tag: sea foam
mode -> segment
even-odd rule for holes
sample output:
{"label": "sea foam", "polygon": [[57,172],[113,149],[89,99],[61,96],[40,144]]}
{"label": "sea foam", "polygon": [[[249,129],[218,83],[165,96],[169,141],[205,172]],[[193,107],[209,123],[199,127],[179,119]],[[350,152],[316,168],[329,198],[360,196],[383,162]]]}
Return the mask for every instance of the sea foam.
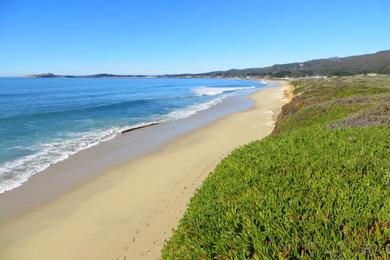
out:
{"label": "sea foam", "polygon": [[225,92],[232,92],[240,90],[252,89],[257,88],[254,86],[250,86],[252,87],[200,87],[193,90],[194,93],[200,96],[205,95],[212,96],[221,94]]}
{"label": "sea foam", "polygon": [[0,164],[0,193],[2,193],[20,186],[29,179],[33,175],[46,169],[50,166],[55,164],[68,158],[72,155],[101,143],[112,139],[126,129],[134,127],[139,127],[154,123],[153,121],[121,128],[113,128],[74,134],[68,139],[64,140],[58,140],[53,142],[40,144],[35,147],[31,147],[32,150],[39,150],[39,152],[12,161],[8,161]]}

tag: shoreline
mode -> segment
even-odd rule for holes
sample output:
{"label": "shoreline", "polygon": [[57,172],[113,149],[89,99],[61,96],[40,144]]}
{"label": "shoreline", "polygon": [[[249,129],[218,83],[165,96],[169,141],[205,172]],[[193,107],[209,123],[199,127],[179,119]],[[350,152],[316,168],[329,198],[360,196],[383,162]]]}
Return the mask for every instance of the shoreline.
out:
{"label": "shoreline", "polygon": [[189,117],[175,120],[152,123],[142,126],[125,129],[113,138],[99,143],[86,149],[81,150],[67,158],[52,165],[40,172],[31,176],[28,180],[21,185],[15,188],[0,194],[0,227],[5,223],[28,212],[37,208],[86,183],[94,178],[123,164],[154,152],[170,142],[188,133],[231,114],[249,109],[253,102],[248,98],[249,94],[228,97],[210,108],[201,111]]}
{"label": "shoreline", "polygon": [[[178,107],[172,111],[158,117],[152,118],[145,117],[141,122],[119,126],[105,127],[85,132],[81,134],[76,131],[75,133],[77,137],[68,138],[45,142],[40,144],[43,148],[39,148],[33,153],[27,156],[18,157],[13,160],[5,161],[0,164],[5,167],[1,170],[0,199],[2,194],[26,184],[34,175],[43,173],[49,168],[63,161],[67,160],[85,150],[116,138],[118,135],[161,123],[173,121],[179,121],[205,111],[213,113],[214,107],[230,98],[231,94],[223,94],[225,90],[220,93],[211,93],[210,96],[221,94],[222,96],[214,97],[207,101],[182,107]],[[250,86],[246,92],[237,95],[247,96],[254,86]],[[27,150],[32,148],[30,146],[26,147],[22,144],[16,147],[24,148]],[[191,91],[194,95],[197,88],[195,87]],[[227,111],[226,114],[233,112],[238,111]],[[197,95],[203,95],[201,92]],[[238,87],[239,90],[244,88]],[[0,210],[1,208],[1,200],[0,202]],[[1,212],[0,214],[0,222],[1,220]],[[260,85],[259,87],[265,87]],[[235,87],[232,89],[238,89]]]}
{"label": "shoreline", "polygon": [[163,243],[179,220],[194,192],[219,161],[237,147],[267,135],[272,131],[277,113],[286,100],[284,95],[285,83],[280,83],[278,87],[261,89],[251,96],[255,103],[252,107],[237,113],[233,113],[187,132],[163,145],[154,151],[133,160],[128,160],[119,166],[108,170],[103,174],[95,176],[78,187],[31,212],[2,225],[0,235],[0,255],[7,259],[21,259],[30,258],[49,259],[53,258],[60,259],[113,259],[117,256],[127,255],[127,259],[137,259],[142,256],[153,259],[157,258]]}

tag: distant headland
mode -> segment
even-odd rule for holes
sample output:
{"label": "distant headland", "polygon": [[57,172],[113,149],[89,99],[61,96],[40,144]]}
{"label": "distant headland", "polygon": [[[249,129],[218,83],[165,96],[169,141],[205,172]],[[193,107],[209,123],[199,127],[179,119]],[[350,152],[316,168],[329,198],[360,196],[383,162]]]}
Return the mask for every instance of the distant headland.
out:
{"label": "distant headland", "polygon": [[43,78],[131,78],[169,77],[174,78],[226,78],[267,77],[282,78],[291,77],[322,76],[343,76],[374,73],[381,74],[390,74],[390,50],[386,50],[370,54],[351,56],[342,58],[336,57],[325,59],[317,59],[303,62],[299,62],[284,64],[276,64],[268,67],[241,69],[234,69],[223,71],[216,71],[204,73],[171,74],[159,75],[125,75],[109,74],[105,73],[79,76],[69,75],[58,75],[51,73],[29,75],[28,77]]}
{"label": "distant headland", "polygon": [[59,75],[51,73],[45,73],[43,74],[39,74],[27,75],[27,77],[40,78],[113,78],[111,77],[125,78],[123,77],[130,78],[148,77],[152,77],[153,76],[141,75],[120,75],[103,73],[99,74],[87,75],[82,75],[78,76],[74,75]]}

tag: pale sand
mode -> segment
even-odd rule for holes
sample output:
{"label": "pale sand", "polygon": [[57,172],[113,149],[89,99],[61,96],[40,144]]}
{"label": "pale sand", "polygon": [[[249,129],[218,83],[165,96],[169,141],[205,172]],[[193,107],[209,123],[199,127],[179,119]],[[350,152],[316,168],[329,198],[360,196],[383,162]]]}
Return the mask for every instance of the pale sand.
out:
{"label": "pale sand", "polygon": [[261,90],[250,97],[256,101],[254,107],[246,111],[230,115],[171,142],[152,154],[136,159],[97,177],[93,180],[49,203],[5,225],[0,228],[0,259],[118,259],[158,259],[165,239],[169,237],[183,214],[191,197],[217,163],[235,148],[254,140],[262,138],[272,131],[276,117],[281,107],[287,101],[284,91],[288,85],[283,81],[279,87]]}

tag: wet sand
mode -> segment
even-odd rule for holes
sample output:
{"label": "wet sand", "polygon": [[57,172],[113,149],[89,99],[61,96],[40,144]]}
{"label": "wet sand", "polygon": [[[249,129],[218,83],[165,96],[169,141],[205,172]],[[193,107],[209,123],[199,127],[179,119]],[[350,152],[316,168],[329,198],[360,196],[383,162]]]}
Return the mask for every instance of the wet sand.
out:
{"label": "wet sand", "polygon": [[[36,187],[45,187],[54,193],[49,195],[44,192],[38,200],[31,198],[35,204],[34,209],[23,211],[27,206],[14,209],[19,217],[13,216],[11,221],[6,215],[0,225],[0,259],[158,259],[164,240],[168,238],[184,212],[187,204],[197,188],[218,163],[222,159],[235,148],[254,140],[264,137],[272,131],[276,117],[281,107],[286,101],[284,90],[287,85],[283,82],[277,87],[261,90],[250,96],[255,103],[250,109],[218,118],[213,116],[209,121],[201,120],[182,132],[173,134],[168,130],[162,130],[161,125],[152,126],[129,134],[144,133],[160,127],[154,134],[167,134],[169,138],[163,138],[164,142],[158,141],[146,149],[137,152],[131,157],[128,151],[133,142],[125,143],[129,137],[118,138],[87,150],[76,157],[80,160],[73,169],[69,163],[57,164],[64,171],[90,171],[95,173],[78,182],[78,186],[66,185],[56,198],[58,187],[48,181],[44,174],[36,175]],[[63,177],[65,183],[78,177],[70,173],[67,178]],[[35,194],[43,191],[31,189],[29,194]],[[251,103],[239,102],[248,108]],[[180,127],[169,128],[174,131]],[[131,135],[139,141],[140,137]],[[99,171],[104,174],[95,174]],[[89,165],[94,160],[93,166]]]}

